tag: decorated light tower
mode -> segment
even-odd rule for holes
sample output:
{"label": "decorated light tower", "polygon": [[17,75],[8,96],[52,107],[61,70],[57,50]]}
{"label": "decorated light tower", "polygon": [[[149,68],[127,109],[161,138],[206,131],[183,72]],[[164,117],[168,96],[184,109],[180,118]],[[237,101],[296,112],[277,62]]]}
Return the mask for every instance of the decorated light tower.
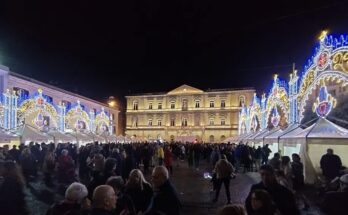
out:
{"label": "decorated light tower", "polygon": [[10,108],[11,106],[10,113],[11,114],[10,121],[10,128],[14,128],[17,127],[17,114],[18,100],[18,96],[17,96],[15,91],[13,91],[11,97],[11,101]]}
{"label": "decorated light tower", "polygon": [[59,122],[59,129],[61,132],[65,132],[65,120],[66,112],[66,108],[65,104],[61,102],[58,106]]}
{"label": "decorated light tower", "polygon": [[7,89],[6,93],[3,93],[3,97],[4,115],[4,125],[3,125],[5,129],[9,129],[13,128],[17,126],[17,107],[18,103],[17,101],[18,97],[16,96],[15,92],[11,93],[9,89]]}
{"label": "decorated light tower", "polygon": [[320,86],[321,84],[319,91],[319,95],[313,105],[313,112],[314,112],[320,117],[321,117],[325,118],[331,111],[336,105],[337,101],[334,97],[329,94],[325,85],[324,80],[322,80]]}
{"label": "decorated light tower", "polygon": [[261,101],[261,130],[265,129],[266,127],[267,129],[267,121],[266,116],[267,118],[266,105],[266,97],[265,92],[262,96]]}
{"label": "decorated light tower", "polygon": [[293,73],[290,74],[289,87],[289,122],[290,124],[297,123],[299,122],[298,113],[298,103],[297,99],[298,91],[298,82],[299,78],[297,75],[297,70],[293,69]]}
{"label": "decorated light tower", "polygon": [[94,110],[91,109],[89,112],[90,124],[90,131],[94,133],[96,132],[95,125],[95,114]]}

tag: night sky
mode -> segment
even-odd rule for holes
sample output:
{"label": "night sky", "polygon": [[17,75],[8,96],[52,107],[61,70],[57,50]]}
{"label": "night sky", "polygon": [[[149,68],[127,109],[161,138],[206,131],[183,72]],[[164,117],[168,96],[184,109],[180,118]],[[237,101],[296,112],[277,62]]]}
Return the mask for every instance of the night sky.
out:
{"label": "night sky", "polygon": [[277,73],[287,79],[293,62],[302,73],[304,64],[312,54],[320,31],[326,29],[335,34],[343,34],[348,32],[348,3],[341,1],[301,1],[300,3],[280,1],[234,1],[178,0],[170,1],[162,0],[116,1],[112,4],[99,1],[88,3],[84,1],[71,0],[66,3],[59,1],[21,1],[12,0],[0,2],[0,63],[9,67],[13,71],[68,90],[102,101],[110,95],[121,97],[129,94],[168,91],[183,84],[188,84],[201,89],[255,87],[260,93],[270,88],[273,74]]}

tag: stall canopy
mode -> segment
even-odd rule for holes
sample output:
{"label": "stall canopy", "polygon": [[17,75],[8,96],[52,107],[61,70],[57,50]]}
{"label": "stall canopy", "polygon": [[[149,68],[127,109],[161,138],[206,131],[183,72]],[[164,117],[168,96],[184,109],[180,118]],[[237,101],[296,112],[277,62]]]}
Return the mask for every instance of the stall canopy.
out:
{"label": "stall canopy", "polygon": [[262,130],[251,135],[246,137],[247,138],[243,138],[245,139],[243,140],[250,141],[254,142],[254,140],[256,137],[265,133],[269,131],[267,129],[263,129],[265,130]]}
{"label": "stall canopy", "polygon": [[276,143],[278,142],[280,137],[298,128],[302,131],[302,129],[298,126],[301,126],[297,123],[289,125],[287,128],[283,129],[280,129],[267,136],[264,137],[264,144],[269,144]]}
{"label": "stall canopy", "polygon": [[9,143],[13,140],[19,139],[19,135],[18,137],[16,134],[9,131],[4,130],[6,129],[0,128],[0,143]]}
{"label": "stall canopy", "polygon": [[196,138],[196,136],[177,136],[176,138],[175,136],[175,141],[177,142],[181,142],[185,143],[186,142],[191,142],[189,143],[195,142]]}
{"label": "stall canopy", "polygon": [[50,135],[40,131],[34,127],[31,126],[27,124],[24,124],[12,130],[11,131],[20,137],[21,142],[35,142],[39,143],[43,142],[47,143],[50,142],[54,142],[54,140],[53,136]]}
{"label": "stall canopy", "polygon": [[106,138],[103,137],[99,135],[95,134],[91,132],[87,133],[87,135],[91,137],[94,142],[106,143],[104,142],[106,142]]}
{"label": "stall canopy", "polygon": [[68,134],[73,136],[79,144],[80,143],[84,144],[88,143],[92,143],[93,142],[93,138],[90,136],[86,134],[81,132],[76,132],[76,131],[74,132],[69,132]]}
{"label": "stall canopy", "polygon": [[72,143],[76,142],[76,138],[72,136],[59,131],[59,130],[54,129],[50,129],[47,133],[49,135],[53,136],[55,144],[56,143],[68,143],[68,142]]}
{"label": "stall canopy", "polygon": [[265,137],[266,137],[280,130],[280,128],[273,128],[273,129],[266,132],[264,132],[258,135],[254,138],[254,142],[257,143],[263,143]]}
{"label": "stall canopy", "polygon": [[322,156],[326,153],[327,148],[332,148],[335,154],[339,155],[344,166],[348,166],[348,130],[337,125],[324,118],[320,117],[318,121],[309,127],[301,131],[294,132],[291,136],[288,133],[286,139],[288,144],[300,144],[300,156],[304,165],[305,181],[310,184],[314,183],[317,179],[317,174],[321,174],[320,164],[320,160]]}

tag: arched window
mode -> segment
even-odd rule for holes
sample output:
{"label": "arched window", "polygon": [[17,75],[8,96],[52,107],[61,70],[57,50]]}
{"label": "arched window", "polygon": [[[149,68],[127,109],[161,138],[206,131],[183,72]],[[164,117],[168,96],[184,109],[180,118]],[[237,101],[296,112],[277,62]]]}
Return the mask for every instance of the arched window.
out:
{"label": "arched window", "polygon": [[214,143],[214,135],[210,135],[209,137],[209,141],[210,143]]}
{"label": "arched window", "polygon": [[138,101],[133,101],[133,110],[138,110]]}

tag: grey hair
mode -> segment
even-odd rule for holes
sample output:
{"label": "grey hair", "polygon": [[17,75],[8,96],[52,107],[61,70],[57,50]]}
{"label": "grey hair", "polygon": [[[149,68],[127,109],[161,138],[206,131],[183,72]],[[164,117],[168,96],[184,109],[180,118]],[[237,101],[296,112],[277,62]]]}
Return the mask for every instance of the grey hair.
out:
{"label": "grey hair", "polygon": [[81,203],[83,199],[87,197],[88,193],[88,191],[85,185],[82,184],[77,182],[74,182],[68,187],[65,193],[65,198],[66,200],[75,201],[78,203]]}
{"label": "grey hair", "polygon": [[152,170],[154,171],[158,171],[167,179],[169,179],[169,174],[167,168],[164,166],[157,166]]}

